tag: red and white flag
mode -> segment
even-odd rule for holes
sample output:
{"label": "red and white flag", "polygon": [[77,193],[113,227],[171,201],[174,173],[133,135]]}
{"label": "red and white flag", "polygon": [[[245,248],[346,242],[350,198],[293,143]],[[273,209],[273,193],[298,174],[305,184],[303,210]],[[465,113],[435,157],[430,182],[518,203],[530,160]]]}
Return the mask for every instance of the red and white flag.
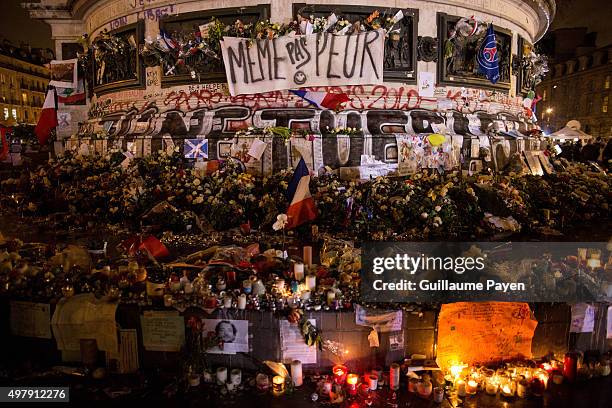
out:
{"label": "red and white flag", "polygon": [[296,168],[293,176],[288,186],[287,193],[287,198],[290,204],[287,213],[287,229],[296,227],[306,222],[313,220],[317,217],[317,212],[314,201],[309,190],[310,177],[310,173],[303,158],[301,158]]}
{"label": "red and white flag", "polygon": [[40,145],[45,145],[51,135],[51,130],[58,126],[57,114],[56,93],[55,88],[48,89],[38,122],[35,128],[35,134],[37,135]]}
{"label": "red and white flag", "polygon": [[340,110],[343,103],[350,101],[350,99],[346,93],[338,93],[320,92],[301,90],[290,90],[290,92],[304,99],[320,109]]}

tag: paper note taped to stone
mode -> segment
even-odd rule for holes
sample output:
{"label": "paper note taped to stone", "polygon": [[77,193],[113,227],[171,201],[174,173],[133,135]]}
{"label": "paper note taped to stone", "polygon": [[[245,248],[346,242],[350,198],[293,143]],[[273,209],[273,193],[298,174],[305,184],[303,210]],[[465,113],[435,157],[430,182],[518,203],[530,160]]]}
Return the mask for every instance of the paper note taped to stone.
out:
{"label": "paper note taped to stone", "polygon": [[151,351],[156,351],[179,352],[184,343],[185,339],[185,329],[184,318],[176,311],[147,311],[141,317],[141,323],[144,349]]}
{"label": "paper note taped to stone", "polygon": [[478,303],[458,302],[459,303],[443,304],[438,318],[438,363],[442,368],[459,363],[468,364],[485,363],[519,357],[530,358],[532,341],[537,323],[533,317],[527,303],[500,302],[482,302]]}

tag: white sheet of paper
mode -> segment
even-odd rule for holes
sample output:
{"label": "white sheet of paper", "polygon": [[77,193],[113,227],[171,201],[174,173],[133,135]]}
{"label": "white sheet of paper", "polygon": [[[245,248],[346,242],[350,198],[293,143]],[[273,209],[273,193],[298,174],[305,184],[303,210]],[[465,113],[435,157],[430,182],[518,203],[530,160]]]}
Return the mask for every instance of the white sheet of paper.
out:
{"label": "white sheet of paper", "polygon": [[584,303],[581,303],[572,305],[571,312],[571,321],[570,332],[577,333],[593,332],[594,328],[595,320],[595,314],[596,310],[594,306]]}
{"label": "white sheet of paper", "polygon": [[424,97],[433,97],[435,88],[435,73],[431,72],[423,71],[419,71],[417,77],[418,75],[418,88],[419,96]]}
{"label": "white sheet of paper", "polygon": [[185,341],[185,327],[184,318],[179,315],[178,311],[146,311],[141,317],[141,321],[143,345],[146,350],[153,351],[159,351],[176,352],[180,351]]}
{"label": "white sheet of paper", "polygon": [[10,301],[10,324],[11,334],[16,336],[33,337],[51,339],[50,312],[50,305],[43,303],[37,303],[21,301]]}
{"label": "white sheet of paper", "polygon": [[375,328],[382,333],[397,331],[401,331],[402,327],[402,311],[393,311],[373,310],[364,308],[358,305],[355,305],[355,321],[358,326],[367,326]]}
{"label": "white sheet of paper", "polygon": [[444,135],[447,133],[447,128],[445,124],[443,123],[431,123],[431,126],[434,133],[436,133]]}
{"label": "white sheet of paper", "polygon": [[258,138],[255,138],[252,143],[248,152],[248,155],[258,160],[261,160],[261,156],[262,157],[267,146],[267,144]]}
{"label": "white sheet of paper", "polygon": [[[302,362],[302,364],[317,364],[317,346],[308,346],[305,342],[303,337],[297,324],[292,324],[284,318],[280,322],[280,333],[281,361],[284,363],[290,363],[294,360],[298,360]],[[309,319],[309,322],[316,326],[316,319]]]}

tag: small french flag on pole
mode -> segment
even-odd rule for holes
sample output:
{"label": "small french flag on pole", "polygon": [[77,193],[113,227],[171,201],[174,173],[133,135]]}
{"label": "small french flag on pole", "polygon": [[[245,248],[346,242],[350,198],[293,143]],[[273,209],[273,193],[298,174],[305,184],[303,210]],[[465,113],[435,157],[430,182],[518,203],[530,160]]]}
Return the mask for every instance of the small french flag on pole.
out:
{"label": "small french flag on pole", "polygon": [[337,110],[341,104],[346,102],[351,99],[344,93],[315,92],[302,90],[290,90],[290,92],[302,98],[321,109],[326,109]]}
{"label": "small french flag on pole", "polygon": [[286,227],[289,229],[294,228],[306,222],[313,220],[317,217],[317,212],[314,201],[309,190],[310,173],[302,156],[296,168],[287,190],[287,199],[290,204],[287,213],[288,222]]}

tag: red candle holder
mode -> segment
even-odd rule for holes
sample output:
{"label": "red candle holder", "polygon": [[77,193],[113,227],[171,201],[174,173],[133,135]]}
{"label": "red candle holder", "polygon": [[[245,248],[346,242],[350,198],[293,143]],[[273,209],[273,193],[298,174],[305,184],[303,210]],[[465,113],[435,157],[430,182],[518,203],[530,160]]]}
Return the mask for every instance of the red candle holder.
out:
{"label": "red candle holder", "polygon": [[333,378],[335,383],[340,385],[344,385],[345,384],[348,372],[348,368],[346,366],[342,365],[335,365],[332,369]]}
{"label": "red candle holder", "polygon": [[348,374],[347,378],[346,379],[346,385],[349,395],[356,395],[357,391],[357,385],[359,377],[357,374]]}

